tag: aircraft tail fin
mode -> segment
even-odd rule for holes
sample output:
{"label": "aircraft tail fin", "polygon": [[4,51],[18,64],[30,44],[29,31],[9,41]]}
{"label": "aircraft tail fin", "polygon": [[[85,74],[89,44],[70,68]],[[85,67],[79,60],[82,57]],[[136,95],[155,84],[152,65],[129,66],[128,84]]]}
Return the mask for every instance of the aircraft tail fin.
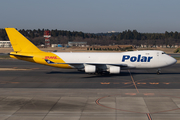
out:
{"label": "aircraft tail fin", "polygon": [[41,52],[41,50],[39,49],[25,37],[19,32],[14,28],[5,28],[6,32],[8,36],[14,51],[17,52]]}

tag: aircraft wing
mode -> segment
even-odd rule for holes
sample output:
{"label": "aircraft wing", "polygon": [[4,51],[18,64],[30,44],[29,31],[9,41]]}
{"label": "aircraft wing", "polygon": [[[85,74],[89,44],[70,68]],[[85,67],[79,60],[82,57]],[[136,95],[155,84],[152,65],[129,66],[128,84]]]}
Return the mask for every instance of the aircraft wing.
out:
{"label": "aircraft wing", "polygon": [[94,66],[101,65],[110,65],[115,66],[126,67],[129,65],[125,64],[119,64],[105,63],[55,63],[49,60],[45,59],[45,61],[49,64],[68,64],[73,66],[74,65],[85,65],[83,64],[90,65],[96,65]]}
{"label": "aircraft wing", "polygon": [[106,63],[85,63],[83,64],[94,65],[109,65],[116,66],[127,67],[127,64],[118,64]]}

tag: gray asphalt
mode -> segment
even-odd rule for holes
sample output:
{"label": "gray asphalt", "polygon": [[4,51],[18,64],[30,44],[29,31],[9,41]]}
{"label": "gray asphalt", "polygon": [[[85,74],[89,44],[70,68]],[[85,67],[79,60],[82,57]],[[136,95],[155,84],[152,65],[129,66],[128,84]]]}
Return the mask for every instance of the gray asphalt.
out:
{"label": "gray asphalt", "polygon": [[162,68],[161,72],[163,72],[159,75],[156,74],[156,69],[136,70],[123,70],[120,74],[116,75],[108,75],[110,74],[101,75],[87,74],[83,72],[80,72],[74,69],[65,69],[55,68],[47,66],[37,64],[24,61],[17,60],[1,59],[0,62],[0,67],[1,69],[6,68],[12,68],[15,70],[0,70],[0,87],[3,88],[102,88],[104,89],[108,88],[129,89],[133,89],[135,88],[134,83],[136,83],[136,87],[139,89],[179,89],[180,87],[180,83],[179,79],[180,75],[180,64],[176,64],[172,66],[166,68]]}
{"label": "gray asphalt", "polygon": [[33,120],[102,120],[170,120],[168,119],[176,120],[180,120],[180,84],[179,80],[180,76],[180,64],[176,64],[167,68],[163,68],[160,75],[156,75],[156,69],[136,70],[124,70],[118,75],[101,75],[85,74],[84,72],[80,72],[73,69],[64,69],[56,68],[18,60],[8,59],[0,59],[0,120],[22,120],[26,119]]}

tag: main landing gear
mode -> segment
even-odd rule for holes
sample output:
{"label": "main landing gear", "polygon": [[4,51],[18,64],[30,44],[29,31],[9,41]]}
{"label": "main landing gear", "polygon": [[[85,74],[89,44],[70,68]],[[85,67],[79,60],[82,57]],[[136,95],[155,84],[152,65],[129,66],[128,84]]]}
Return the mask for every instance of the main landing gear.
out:
{"label": "main landing gear", "polygon": [[159,75],[161,73],[161,69],[159,68],[157,71],[157,75]]}

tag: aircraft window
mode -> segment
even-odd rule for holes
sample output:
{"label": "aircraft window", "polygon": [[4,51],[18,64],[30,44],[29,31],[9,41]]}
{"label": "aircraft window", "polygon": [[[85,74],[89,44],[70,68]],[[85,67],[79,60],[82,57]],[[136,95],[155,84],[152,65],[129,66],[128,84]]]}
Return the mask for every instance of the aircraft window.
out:
{"label": "aircraft window", "polygon": [[162,54],[167,54],[164,52],[162,52]]}

